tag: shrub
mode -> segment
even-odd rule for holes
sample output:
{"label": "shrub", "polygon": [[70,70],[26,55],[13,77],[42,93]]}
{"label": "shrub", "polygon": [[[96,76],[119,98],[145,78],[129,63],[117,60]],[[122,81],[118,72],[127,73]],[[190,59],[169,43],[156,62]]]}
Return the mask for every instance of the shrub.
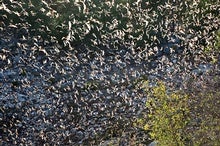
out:
{"label": "shrub", "polygon": [[219,110],[220,106],[219,100],[220,102],[220,86],[219,82],[220,80],[219,76],[209,76],[202,79],[204,80],[202,86],[203,87],[198,87],[199,80],[195,80],[191,82],[192,88],[191,86],[192,90],[189,94],[190,94],[190,104],[189,108],[190,112],[190,116],[192,120],[187,130],[190,134],[194,145],[216,146],[219,145],[220,141],[220,125],[219,127],[220,119],[220,114]]}
{"label": "shrub", "polygon": [[157,141],[158,145],[179,146],[180,145],[198,145],[217,146],[220,142],[219,140],[220,138],[219,134],[220,130],[219,125],[220,121],[219,102],[220,95],[219,86],[219,77],[217,76],[213,78],[209,76],[203,81],[202,86],[198,86],[199,81],[196,79],[191,81],[189,88],[192,90],[184,91],[170,91],[166,88],[165,83],[159,82],[157,86],[153,87],[145,86],[147,92],[148,98],[146,105],[149,112],[147,113],[145,118],[142,118],[135,122],[135,126],[140,125],[144,130],[149,131],[150,139]]}
{"label": "shrub", "polygon": [[188,100],[188,96],[179,92],[173,93],[168,93],[164,84],[160,82],[158,85],[151,90],[151,94],[149,94],[148,99],[146,105],[149,110],[149,112],[147,116],[147,124],[143,125],[145,130],[150,130],[150,137],[158,142],[159,145],[184,145],[188,142],[189,136],[186,132],[186,128],[190,121],[189,116]]}

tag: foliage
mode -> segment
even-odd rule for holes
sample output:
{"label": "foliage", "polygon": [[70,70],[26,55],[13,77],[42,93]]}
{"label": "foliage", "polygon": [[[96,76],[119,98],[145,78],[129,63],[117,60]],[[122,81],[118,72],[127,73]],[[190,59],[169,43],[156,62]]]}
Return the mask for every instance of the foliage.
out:
{"label": "foliage", "polygon": [[144,0],[136,1],[132,0],[108,1],[107,0],[103,1],[96,0],[92,1],[78,0],[71,0],[67,1],[63,0],[53,0],[49,1],[43,0],[27,0],[29,1],[23,0],[15,1],[1,0],[2,6],[0,7],[0,11],[2,15],[0,19],[7,24],[22,25],[26,24],[31,32],[35,35],[39,35],[45,39],[49,40],[54,39],[68,47],[83,44],[95,49],[99,49],[102,45],[110,49],[117,48],[127,44],[131,45],[135,48],[145,48],[151,46],[159,45],[167,43],[174,34],[182,41],[182,45],[186,45],[190,42],[195,39],[195,44],[200,44],[204,45],[207,43],[210,32],[215,31],[219,26],[219,8],[218,1],[208,0],[203,0],[197,1],[193,0],[178,0],[173,2],[169,0],[149,1]]}
{"label": "foliage", "polygon": [[[200,94],[199,93],[200,97],[204,98],[201,103],[197,106],[195,107],[200,109],[201,110],[196,113],[196,122],[194,126],[196,132],[192,131],[191,132],[192,138],[193,136],[193,141],[195,145],[210,145],[215,146],[219,145],[220,142],[219,137],[220,126],[219,125],[220,121],[219,112],[218,113],[219,107],[219,101],[220,93],[218,92],[216,93],[210,93]],[[216,100],[216,96],[217,98],[219,100]]]}
{"label": "foliage", "polygon": [[146,104],[148,111],[145,117],[138,119],[134,124],[135,127],[140,127],[145,130],[149,132],[151,139],[157,141],[158,145],[173,145],[171,146],[180,145],[218,145],[220,141],[219,132],[220,131],[219,126],[220,119],[219,106],[220,91],[215,88],[219,88],[219,78],[218,76],[212,79],[208,79],[209,83],[204,82],[203,87],[199,87],[194,84],[198,84],[197,80],[190,81],[190,85],[191,90],[182,92],[183,91],[169,91],[166,87],[164,83],[158,81],[158,85],[154,87],[149,87],[147,82],[144,83],[148,97]]}
{"label": "foliage", "polygon": [[167,93],[167,91],[165,86],[162,82],[158,82],[158,86],[152,88],[151,92],[148,97],[148,99],[146,105],[149,110],[147,121],[147,122],[144,126],[145,131],[146,130],[150,130],[150,134],[151,138],[157,140],[159,145],[185,145],[188,139],[188,135],[186,132],[186,127],[190,120],[189,118],[188,97],[187,95],[179,93],[180,92],[174,93]]}
{"label": "foliage", "polygon": [[198,80],[191,82],[193,92],[190,93],[190,104],[189,108],[191,113],[190,116],[192,120],[189,125],[187,130],[190,134],[194,145],[200,145],[215,146],[219,145],[220,141],[220,134],[219,136],[220,128],[219,124],[220,122],[220,115],[219,108],[220,102],[219,104],[220,98],[220,86],[219,82],[220,80],[219,76],[214,76],[209,77],[206,77],[205,82],[201,88],[196,87],[195,84],[198,84]]}

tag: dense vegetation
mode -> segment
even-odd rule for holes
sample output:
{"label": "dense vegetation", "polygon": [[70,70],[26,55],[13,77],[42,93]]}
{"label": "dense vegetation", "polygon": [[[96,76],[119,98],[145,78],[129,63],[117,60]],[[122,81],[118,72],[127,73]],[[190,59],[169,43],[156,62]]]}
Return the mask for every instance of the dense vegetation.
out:
{"label": "dense vegetation", "polygon": [[210,145],[216,146],[220,144],[219,137],[219,125],[220,121],[219,104],[220,95],[219,86],[219,77],[217,76],[213,78],[207,77],[205,83],[199,88],[194,86],[200,81],[196,80],[192,81],[189,86],[192,90],[183,92],[184,91],[171,91],[167,90],[165,84],[159,81],[157,86],[150,88],[147,84],[147,82],[144,83],[146,87],[149,98],[146,105],[149,109],[145,119],[138,119],[135,124],[150,132],[149,133],[151,138],[157,141],[158,145],[177,145],[181,146],[188,145]]}
{"label": "dense vegetation", "polygon": [[[24,40],[30,40],[30,45],[48,46],[59,45],[58,49],[38,47],[35,52],[39,51],[38,56],[47,58],[49,52],[54,52],[58,54],[64,50],[74,53],[79,52],[92,55],[95,52],[100,52],[104,51],[106,55],[115,55],[114,52],[120,52],[122,48],[133,54],[140,52],[146,52],[145,57],[149,60],[156,60],[164,55],[169,57],[177,54],[179,58],[186,58],[185,60],[193,63],[199,60],[218,67],[219,63],[220,43],[220,0],[104,0],[21,0],[17,1],[11,0],[0,0],[0,33],[12,32],[15,38],[24,38]],[[174,87],[168,87],[164,82],[159,82],[153,87],[147,84],[148,77],[139,78],[122,84],[113,83],[121,86],[129,84],[136,89],[139,84],[144,83],[140,90],[146,90],[147,101],[146,105],[148,112],[142,117],[138,118],[132,123],[135,128],[137,127],[146,131],[149,135],[151,141],[155,140],[160,145],[219,145],[219,99],[220,95],[219,86],[219,74],[213,76],[211,72],[202,85],[202,87],[196,85],[199,80],[195,75],[189,78],[182,86],[185,86],[184,90],[178,90]],[[109,88],[109,86],[103,86],[102,81],[91,80],[86,82],[79,87],[79,92],[96,91]],[[107,139],[114,135],[121,135],[126,126],[123,122],[126,122],[121,119],[122,123],[118,122],[113,129],[109,128],[105,135],[96,134],[94,139],[99,142],[100,137]],[[57,83],[59,79],[52,76],[48,80],[51,86]],[[20,74],[24,76],[28,73],[23,69]],[[77,105],[67,102],[67,105],[73,107]],[[17,82],[12,82],[13,86],[17,86]],[[6,58],[2,54],[0,59]],[[73,76],[70,74],[67,81]],[[65,89],[58,92],[67,91]],[[0,49],[3,53],[7,52]],[[76,54],[72,54],[70,58]]]}

